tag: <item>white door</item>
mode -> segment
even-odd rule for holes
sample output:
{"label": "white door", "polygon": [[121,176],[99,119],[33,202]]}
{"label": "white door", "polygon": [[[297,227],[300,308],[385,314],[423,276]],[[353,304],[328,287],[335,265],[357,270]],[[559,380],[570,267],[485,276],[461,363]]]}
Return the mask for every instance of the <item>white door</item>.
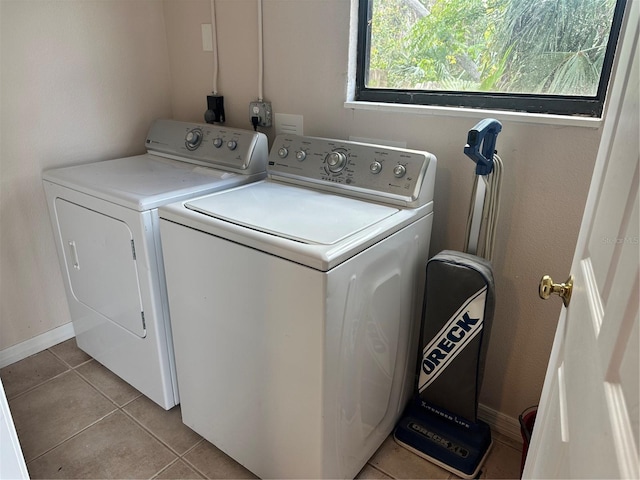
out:
{"label": "white door", "polygon": [[55,204],[69,282],[72,293],[76,300],[140,337],[146,336],[138,274],[132,233],[127,224],[122,221],[57,197]]}
{"label": "white door", "polygon": [[631,0],[621,48],[619,67],[613,84],[601,142],[571,272],[575,277],[571,302],[561,313],[523,476],[529,478],[639,478],[639,304],[640,300],[639,265],[639,118],[638,3]]}

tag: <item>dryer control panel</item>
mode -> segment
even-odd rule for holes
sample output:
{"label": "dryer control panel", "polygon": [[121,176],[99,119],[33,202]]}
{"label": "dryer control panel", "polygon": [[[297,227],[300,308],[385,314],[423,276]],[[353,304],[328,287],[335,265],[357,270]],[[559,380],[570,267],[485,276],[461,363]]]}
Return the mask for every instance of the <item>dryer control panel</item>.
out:
{"label": "dryer control panel", "polygon": [[270,178],[292,183],[303,184],[352,196],[372,199],[405,206],[417,206],[433,200],[433,186],[436,162],[435,156],[427,152],[341,140],[291,135],[279,135],[273,144],[268,162],[267,171]]}
{"label": "dryer control panel", "polygon": [[267,137],[263,133],[208,124],[190,123],[164,119],[155,121],[150,129],[146,139],[147,152],[192,163],[247,174],[264,172],[268,155],[268,144]]}

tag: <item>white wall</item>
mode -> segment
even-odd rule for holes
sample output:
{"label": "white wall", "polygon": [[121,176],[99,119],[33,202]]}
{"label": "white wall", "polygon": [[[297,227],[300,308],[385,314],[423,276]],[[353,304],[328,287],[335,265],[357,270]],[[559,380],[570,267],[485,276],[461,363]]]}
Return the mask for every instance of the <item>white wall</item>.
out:
{"label": "white wall", "polygon": [[[138,153],[152,118],[173,116],[179,120],[201,121],[212,86],[212,53],[202,52],[200,24],[210,22],[210,0],[117,1],[65,0],[24,1],[0,0],[1,85],[0,164],[0,351],[70,321],[40,180],[41,169]],[[498,149],[505,162],[504,189],[495,263],[498,302],[480,402],[512,417],[538,400],[561,303],[558,298],[544,302],[537,298],[538,281],[545,273],[560,281],[567,278],[600,135],[597,129],[522,124],[503,119],[503,130],[498,139]],[[304,114],[305,135],[344,137],[355,136],[406,141],[408,147],[432,151],[439,158],[432,254],[446,248],[461,250],[473,173],[472,163],[462,153],[467,131],[483,116],[466,118],[421,116],[345,109],[348,56],[350,0],[264,0],[265,98],[273,102],[274,112]],[[216,0],[218,22],[220,65],[219,92],[225,96],[228,126],[248,128],[248,102],[257,98],[257,9],[255,0]]]}
{"label": "white wall", "polygon": [[146,131],[153,118],[171,116],[168,58],[162,3],[155,1],[130,1],[52,0],[44,1],[0,0],[0,86],[1,90],[0,149],[0,350],[27,340],[70,321],[41,181],[42,169],[116,157],[143,152]]}
{"label": "white wall", "polygon": [[[560,282],[567,279],[600,136],[599,129],[516,123],[498,116],[504,122],[497,146],[505,165],[502,206],[494,265],[497,288],[497,309],[490,343],[481,403],[512,417],[538,401],[561,304],[560,299],[540,300],[537,293],[540,278],[547,273]],[[474,165],[462,152],[467,133],[484,115],[468,118],[417,116],[405,114],[345,109],[348,57],[350,0],[264,0],[265,98],[273,103],[274,112],[303,114],[306,135],[346,138],[352,136],[403,141],[411,148],[430,150],[439,157],[432,255],[443,249],[462,249]],[[212,54],[201,51],[200,23],[210,23],[210,0],[164,0],[173,84],[174,114],[177,119],[200,121],[206,108],[205,97],[212,89]],[[249,128],[248,102],[257,98],[257,4],[255,0],[216,0],[220,64],[219,93],[225,96],[227,122],[230,126]],[[266,131],[273,140],[273,128]]]}

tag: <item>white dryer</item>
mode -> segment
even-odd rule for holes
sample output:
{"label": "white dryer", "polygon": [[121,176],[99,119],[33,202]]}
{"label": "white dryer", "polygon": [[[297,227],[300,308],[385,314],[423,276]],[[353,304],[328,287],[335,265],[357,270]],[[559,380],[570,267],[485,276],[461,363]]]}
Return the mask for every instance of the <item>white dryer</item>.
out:
{"label": "white dryer", "polygon": [[151,127],[146,140],[147,154],[50,170],[43,173],[43,180],[75,335],[80,348],[167,410],[179,402],[159,230],[158,206],[228,188],[264,178],[268,149],[266,135],[250,131],[158,119]]}
{"label": "white dryer", "polygon": [[436,158],[429,153],[343,141],[286,135],[277,137],[268,160],[268,179],[192,200],[177,202],[160,208],[160,220],[184,423],[196,431],[261,478],[353,478],[391,432],[413,390],[424,278],[432,225]]}

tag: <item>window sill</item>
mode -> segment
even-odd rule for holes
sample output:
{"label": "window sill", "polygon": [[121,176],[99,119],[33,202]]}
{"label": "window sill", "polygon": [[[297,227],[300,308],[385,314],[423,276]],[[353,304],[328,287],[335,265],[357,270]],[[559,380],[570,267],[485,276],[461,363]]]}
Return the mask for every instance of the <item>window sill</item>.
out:
{"label": "window sill", "polygon": [[512,122],[547,125],[579,127],[597,129],[602,125],[602,118],[525,113],[496,110],[416,105],[383,103],[379,102],[345,101],[344,108],[355,110],[365,110],[409,114],[409,115],[458,117],[480,119],[491,117],[503,122]]}

